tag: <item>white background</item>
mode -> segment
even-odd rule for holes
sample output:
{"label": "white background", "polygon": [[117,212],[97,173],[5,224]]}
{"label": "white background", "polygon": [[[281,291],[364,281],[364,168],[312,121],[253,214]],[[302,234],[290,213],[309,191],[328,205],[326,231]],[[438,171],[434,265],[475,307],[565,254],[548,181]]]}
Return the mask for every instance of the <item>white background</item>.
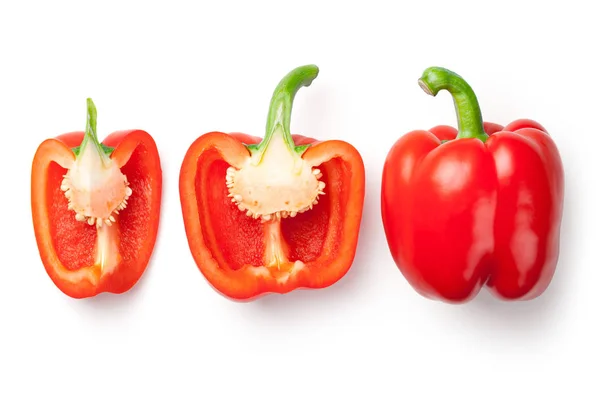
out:
{"label": "white background", "polygon": [[[486,2],[444,1],[365,2],[356,5],[300,0],[293,2],[150,2],[102,1],[2,2],[0,9],[0,173],[2,177],[0,235],[0,398],[145,398],[342,399],[355,395],[360,399],[473,398],[598,398],[600,247],[598,173],[600,169],[598,23],[589,1],[547,2],[507,1]],[[432,65],[448,67],[466,78],[478,95],[485,119],[504,124],[521,117],[536,119],[550,131],[561,152],[567,178],[560,261],[552,284],[543,296],[531,302],[503,303],[483,291],[473,302],[459,306],[426,300],[415,293],[395,266],[386,245],[380,215],[379,195],[383,162],[392,143],[407,131],[456,122],[451,98],[445,91],[435,98],[425,95],[416,84],[422,70]],[[297,93],[291,130],[320,139],[344,139],[356,146],[363,156],[367,173],[367,192],[357,257],[349,273],[331,288],[268,297],[243,305],[223,298],[208,285],[192,260],[185,237],[178,195],[178,171],[186,149],[198,135],[213,130],[263,134],[270,96],[279,79],[294,67],[315,62],[322,72],[312,86]],[[159,147],[164,175],[163,204],[159,237],[151,263],[138,285],[124,296],[106,295],[79,301],[64,296],[47,277],[37,253],[30,212],[30,170],[35,149],[46,138],[85,127],[85,99],[89,96],[97,103],[99,136],[121,129],[143,128],[153,135]]]}

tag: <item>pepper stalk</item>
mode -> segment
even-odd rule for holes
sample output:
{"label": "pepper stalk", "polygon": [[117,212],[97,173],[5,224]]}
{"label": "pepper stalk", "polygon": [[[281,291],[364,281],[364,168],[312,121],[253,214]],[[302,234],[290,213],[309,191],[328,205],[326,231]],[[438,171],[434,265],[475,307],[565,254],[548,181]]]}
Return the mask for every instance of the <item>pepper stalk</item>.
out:
{"label": "pepper stalk", "polygon": [[114,149],[103,145],[99,142],[96,131],[97,123],[97,110],[92,100],[87,98],[87,113],[86,128],[81,145],[73,149],[76,159],[68,169],[61,184],[61,189],[68,200],[68,208],[75,212],[75,219],[82,222],[86,222],[99,228],[104,224],[110,227],[116,220],[115,216],[127,206],[127,201],[132,194],[127,178],[121,171],[117,164],[109,157]]}
{"label": "pepper stalk", "polygon": [[440,90],[447,90],[452,95],[456,112],[458,124],[458,132],[457,139],[468,138],[476,138],[485,143],[489,136],[485,133],[481,111],[475,93],[467,82],[459,75],[447,69],[439,67],[430,67],[425,70],[418,82],[420,87],[429,95],[436,96]]}

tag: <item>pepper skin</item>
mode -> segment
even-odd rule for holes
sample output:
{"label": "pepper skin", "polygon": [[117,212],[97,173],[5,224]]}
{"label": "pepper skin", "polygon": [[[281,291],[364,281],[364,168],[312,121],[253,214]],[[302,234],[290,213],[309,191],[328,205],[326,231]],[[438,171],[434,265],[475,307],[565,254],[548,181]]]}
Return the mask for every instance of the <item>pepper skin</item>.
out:
{"label": "pepper skin", "polygon": [[180,197],[184,222],[190,250],[199,269],[207,280],[219,293],[233,300],[247,301],[268,293],[286,293],[298,288],[324,288],[338,281],[350,268],[355,254],[364,198],[365,182],[363,162],[357,150],[348,143],[337,140],[318,142],[311,138],[290,134],[289,126],[293,99],[300,87],[310,85],[319,72],[316,66],[308,65],[294,70],[281,80],[273,95],[264,139],[242,134],[207,133],[199,137],[188,149],[180,170]]}
{"label": "pepper skin", "polygon": [[395,262],[410,284],[423,296],[451,303],[465,302],[473,298],[484,284],[495,295],[504,300],[529,300],[542,294],[551,281],[558,260],[560,228],[562,216],[564,183],[562,163],[556,146],[544,128],[536,122],[524,119],[515,121],[506,126],[483,122],[477,100],[470,86],[458,74],[433,66],[425,71],[419,83],[426,93],[434,96],[441,90],[448,90],[454,99],[458,120],[458,130],[445,126],[411,132],[401,137],[390,150],[384,165],[381,198],[383,222],[388,243]]}
{"label": "pepper skin", "polygon": [[88,98],[88,121],[86,132],[73,132],[42,141],[33,159],[31,181],[31,202],[34,231],[41,259],[48,274],[56,286],[67,295],[74,298],[87,298],[102,292],[122,293],[130,289],[141,277],[151,256],[157,235],[161,203],[162,175],[156,144],[149,134],[141,130],[115,131],[100,144],[96,135],[96,108]]}

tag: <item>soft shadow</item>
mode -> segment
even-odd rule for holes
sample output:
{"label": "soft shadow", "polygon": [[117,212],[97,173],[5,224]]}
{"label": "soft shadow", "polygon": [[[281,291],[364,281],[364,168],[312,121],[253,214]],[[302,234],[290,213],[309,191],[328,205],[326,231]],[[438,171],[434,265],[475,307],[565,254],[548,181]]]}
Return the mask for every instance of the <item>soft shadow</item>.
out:
{"label": "soft shadow", "polygon": [[[75,299],[67,298],[71,307],[79,312],[84,313],[108,314],[115,313],[127,313],[133,307],[141,301],[143,291],[151,277],[154,268],[159,267],[155,264],[156,252],[160,247],[167,228],[164,221],[159,221],[157,236],[152,253],[147,266],[143,274],[134,286],[126,292],[118,294],[104,292],[90,298],[80,299]],[[161,167],[163,171],[161,202],[161,219],[164,219],[165,210],[169,207],[169,199],[165,199],[165,189],[169,183],[165,175],[165,165],[161,159]]]}
{"label": "soft shadow", "polygon": [[483,289],[479,295],[469,303],[457,306],[444,304],[437,310],[452,319],[457,319],[460,325],[464,325],[483,334],[492,334],[496,337],[508,340],[512,337],[517,336],[522,339],[528,337],[533,339],[538,338],[543,334],[559,328],[560,323],[564,318],[564,313],[568,312],[566,304],[571,302],[568,298],[572,292],[571,287],[578,263],[571,262],[579,250],[578,245],[580,240],[577,235],[577,220],[578,222],[576,199],[572,197],[570,193],[576,193],[577,189],[570,186],[577,186],[577,182],[571,181],[565,197],[561,233],[561,239],[559,260],[555,274],[547,290],[534,300],[509,302],[498,299]]}
{"label": "soft shadow", "polygon": [[[244,305],[254,312],[270,314],[270,318],[279,319],[305,313],[320,312],[325,304],[329,308],[328,312],[339,307],[349,307],[352,302],[362,302],[361,297],[367,295],[365,285],[368,278],[368,268],[371,256],[370,251],[375,246],[377,238],[376,230],[379,229],[378,220],[373,220],[373,213],[364,213],[363,214],[355,258],[351,267],[344,277],[329,287],[320,289],[298,289],[284,295],[270,294]],[[376,203],[380,198],[372,193],[365,196],[364,210],[379,209]]]}
{"label": "soft shadow", "polygon": [[116,319],[126,316],[129,318],[133,315],[132,310],[140,304],[144,296],[144,292],[151,274],[153,266],[151,261],[145,272],[135,285],[128,291],[120,294],[108,293],[104,292],[93,297],[81,299],[74,299],[64,296],[68,306],[74,310],[79,314],[94,315],[99,318]]}

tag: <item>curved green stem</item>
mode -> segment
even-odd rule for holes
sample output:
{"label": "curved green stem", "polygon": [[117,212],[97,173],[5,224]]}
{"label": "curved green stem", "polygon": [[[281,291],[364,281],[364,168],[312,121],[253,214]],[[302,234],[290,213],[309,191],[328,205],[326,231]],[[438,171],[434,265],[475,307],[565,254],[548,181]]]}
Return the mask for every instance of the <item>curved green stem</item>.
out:
{"label": "curved green stem", "polygon": [[272,96],[267,121],[265,137],[258,145],[248,147],[252,150],[261,154],[265,151],[273,135],[277,133],[282,134],[285,142],[291,151],[301,152],[307,146],[300,146],[296,147],[290,132],[290,126],[292,107],[294,98],[298,90],[302,87],[309,86],[319,73],[319,68],[315,65],[307,65],[296,68],[289,73],[279,82]]}
{"label": "curved green stem", "polygon": [[439,67],[430,67],[424,71],[423,75],[418,81],[421,88],[428,94],[434,96],[441,90],[447,90],[452,96],[454,101],[458,123],[458,133],[457,138],[477,138],[484,142],[487,140],[488,136],[484,131],[481,111],[477,99],[473,90],[465,80],[457,74],[449,70]]}

